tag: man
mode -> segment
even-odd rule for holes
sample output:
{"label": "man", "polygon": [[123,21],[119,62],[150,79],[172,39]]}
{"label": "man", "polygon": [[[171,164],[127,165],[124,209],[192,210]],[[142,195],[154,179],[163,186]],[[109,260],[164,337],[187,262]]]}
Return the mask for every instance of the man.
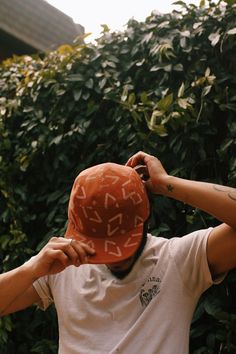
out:
{"label": "man", "polygon": [[[38,254],[23,265],[9,273],[3,274],[0,280],[1,295],[0,304],[3,315],[25,308],[34,303],[45,309],[54,301],[57,310],[59,327],[59,354],[89,353],[98,354],[132,353],[153,354],[187,354],[189,343],[189,329],[194,310],[201,294],[214,283],[220,282],[228,271],[236,267],[236,189],[200,182],[186,180],[168,175],[158,159],[143,152],[139,152],[128,160],[127,166],[107,163],[92,167],[82,172],[75,180],[71,194],[68,211],[69,221],[65,238],[52,238],[49,242]],[[205,211],[224,223],[219,226],[205,230],[200,230],[179,238],[166,239],[147,235],[146,226],[149,214],[149,205],[146,190],[154,194],[159,194],[176,199]],[[135,169],[139,164],[144,165],[142,172],[146,175],[146,181],[141,179]]]}

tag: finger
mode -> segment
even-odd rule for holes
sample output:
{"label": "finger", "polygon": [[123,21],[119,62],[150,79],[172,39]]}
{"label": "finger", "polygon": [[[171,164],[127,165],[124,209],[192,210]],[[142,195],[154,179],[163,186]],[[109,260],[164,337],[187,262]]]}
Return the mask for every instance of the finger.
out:
{"label": "finger", "polygon": [[66,254],[70,261],[72,265],[78,266],[81,264],[88,263],[88,256],[91,256],[95,254],[95,252],[93,248],[86,244],[81,242],[74,239],[61,237],[52,237],[47,246],[53,249],[60,249]]}
{"label": "finger", "polygon": [[48,248],[55,250],[59,249],[64,252],[68,259],[68,261],[64,258],[65,264],[64,262],[65,266],[68,266],[68,262],[73,265],[78,266],[85,263],[88,263],[88,259],[89,257],[94,255],[95,254],[95,250],[88,245],[80,241],[71,238],[57,237],[56,238],[55,236],[51,238],[49,242],[45,247]]}
{"label": "finger", "polygon": [[70,239],[71,241],[70,240],[71,246],[73,246],[75,249],[78,245],[79,246],[83,247],[86,253],[93,255],[95,252],[95,250],[90,246],[82,241],[79,241],[75,239]]}
{"label": "finger", "polygon": [[77,255],[77,265],[86,263],[88,262],[87,255],[86,251],[83,248],[79,242],[75,244],[75,242],[73,242],[73,247]]}
{"label": "finger", "polygon": [[88,263],[88,259],[90,255],[91,256],[95,254],[95,252],[91,247],[86,244],[85,243],[74,240],[71,243],[74,248],[76,251],[78,255],[80,264]]}
{"label": "finger", "polygon": [[72,238],[58,237],[55,236],[51,238],[48,243],[45,247],[58,248],[63,248],[61,249],[68,248],[70,245],[71,247]]}
{"label": "finger", "polygon": [[68,262],[65,260],[68,259],[70,263],[71,264],[77,264],[79,257],[77,253],[74,248],[73,248],[71,243],[73,239],[69,239],[61,237],[52,237],[49,242],[45,247],[46,251],[48,249],[54,250],[58,250],[65,254],[65,256],[68,258],[65,258],[64,257],[66,266],[68,266]]}
{"label": "finger", "polygon": [[64,250],[64,251],[69,258],[73,265],[78,265],[84,262],[84,255],[82,255],[82,253],[77,251],[73,246],[73,242],[72,244],[73,239],[69,240],[68,239],[69,243],[66,246]]}
{"label": "finger", "polygon": [[57,261],[58,262],[65,268],[70,265],[71,265],[71,261],[67,254],[63,251],[59,249],[47,249],[45,252],[44,257],[48,259],[52,264],[53,266],[53,262]]}
{"label": "finger", "polygon": [[69,245],[67,244],[71,242],[71,239],[70,239],[63,237],[57,236],[53,236],[53,238],[52,236],[46,245],[47,246],[53,247],[61,245]]}
{"label": "finger", "polygon": [[[70,260],[72,265],[78,266],[81,264],[88,263],[88,255],[86,249],[83,248],[83,244],[73,239],[63,239],[65,240],[60,246],[62,250],[63,250]],[[88,247],[88,252],[91,252],[90,247]]]}
{"label": "finger", "polygon": [[89,255],[94,255],[96,253],[94,249],[87,244],[86,244],[82,242],[81,241],[81,245],[86,251]]}
{"label": "finger", "polygon": [[142,164],[143,162],[143,152],[139,151],[139,152],[130,157],[126,163],[127,166],[133,167],[139,164]]}
{"label": "finger", "polygon": [[127,166],[133,167],[139,164],[147,164],[149,156],[150,157],[152,156],[142,151],[140,151],[134,155],[127,161],[126,165],[129,165]]}
{"label": "finger", "polygon": [[145,165],[138,165],[134,167],[134,169],[138,174],[143,181],[147,181],[150,178],[147,166]]}

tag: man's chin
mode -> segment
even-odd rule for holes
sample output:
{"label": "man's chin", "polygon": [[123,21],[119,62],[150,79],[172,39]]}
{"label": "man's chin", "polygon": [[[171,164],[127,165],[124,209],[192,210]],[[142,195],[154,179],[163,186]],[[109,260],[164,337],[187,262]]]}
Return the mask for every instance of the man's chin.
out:
{"label": "man's chin", "polygon": [[109,268],[108,268],[113,275],[119,279],[122,279],[126,277],[130,272],[132,268],[131,266],[130,268],[129,268],[125,270],[120,270],[120,271]]}
{"label": "man's chin", "polygon": [[112,266],[113,265],[107,265],[107,267],[114,276],[120,279],[122,279],[128,275],[132,269],[135,262],[135,260],[134,259],[130,259],[126,266],[123,263],[120,267],[116,265]]}

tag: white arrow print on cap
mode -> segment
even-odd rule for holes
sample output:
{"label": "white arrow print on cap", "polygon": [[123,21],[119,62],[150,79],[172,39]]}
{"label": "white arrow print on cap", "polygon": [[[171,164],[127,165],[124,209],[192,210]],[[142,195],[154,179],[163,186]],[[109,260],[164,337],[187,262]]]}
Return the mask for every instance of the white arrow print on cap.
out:
{"label": "white arrow print on cap", "polygon": [[142,202],[142,197],[137,193],[133,191],[129,193],[127,193],[124,187],[131,182],[130,181],[130,180],[123,183],[122,187],[122,191],[123,197],[126,201],[129,197],[132,200],[135,205],[136,205]]}
{"label": "white arrow print on cap", "polygon": [[87,239],[84,235],[80,234],[79,235],[80,240],[85,241],[86,243]]}
{"label": "white arrow print on cap", "polygon": [[143,218],[141,218],[141,217],[136,215],[135,218],[135,222],[134,223],[135,227],[144,222]]}
{"label": "white arrow print on cap", "polygon": [[88,175],[86,178],[86,180],[91,180],[99,178],[98,177],[98,175],[96,174],[92,174],[94,175]]}
{"label": "white arrow print on cap", "polygon": [[117,183],[120,178],[119,176],[107,175],[106,174],[105,178],[108,178],[112,180],[112,184],[113,184]]}
{"label": "white arrow print on cap", "polygon": [[87,215],[86,208],[84,207],[82,207],[82,211],[83,211],[85,217],[88,218],[88,213]]}
{"label": "white arrow print on cap", "polygon": [[108,220],[109,224],[108,222],[107,229],[107,234],[108,236],[112,236],[117,230],[119,230],[120,227],[118,226],[112,228],[111,222],[112,223],[116,222],[115,223],[116,226],[118,222],[118,225],[121,225],[122,221],[122,216],[124,216],[120,213],[118,214],[114,217]]}
{"label": "white arrow print on cap", "polygon": [[84,214],[85,218],[98,223],[102,223],[102,220],[100,216],[97,211],[92,208],[94,207],[82,207],[82,210]]}
{"label": "white arrow print on cap", "polygon": [[110,175],[105,175],[102,181],[101,185],[102,187],[106,187],[110,185],[111,184],[113,184],[117,183],[120,178],[121,177]]}
{"label": "white arrow print on cap", "polygon": [[83,186],[78,186],[78,187],[74,193],[76,193],[76,196],[74,196],[78,199],[85,199],[86,197],[86,195],[85,190]]}
{"label": "white arrow print on cap", "polygon": [[112,241],[107,241],[106,239],[105,244],[105,252],[112,255],[119,257],[123,254],[122,253],[120,249],[116,244],[116,243]]}
{"label": "white arrow print on cap", "polygon": [[[109,199],[112,201],[116,201],[116,198],[110,194],[108,193],[106,193],[105,198],[105,208],[107,209],[109,205]],[[118,207],[118,203],[117,202],[115,206]]]}
{"label": "white arrow print on cap", "polygon": [[124,247],[128,248],[129,247],[137,245],[137,244],[139,240],[137,240],[136,242],[135,237],[140,237],[141,235],[141,233],[135,233],[137,234],[132,234],[131,237],[129,237],[126,241],[124,245]]}
{"label": "white arrow print on cap", "polygon": [[90,217],[89,220],[99,223],[102,223],[102,220],[100,216],[97,211],[94,210],[94,217]]}
{"label": "white arrow print on cap", "polygon": [[83,224],[80,218],[78,216],[77,219],[80,231],[81,230],[83,230]]}

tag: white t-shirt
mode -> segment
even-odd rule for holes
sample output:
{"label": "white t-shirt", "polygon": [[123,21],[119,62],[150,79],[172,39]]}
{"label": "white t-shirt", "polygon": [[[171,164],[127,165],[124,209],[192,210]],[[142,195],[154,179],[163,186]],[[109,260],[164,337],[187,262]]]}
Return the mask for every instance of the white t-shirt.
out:
{"label": "white t-shirt", "polygon": [[194,232],[181,238],[166,239],[149,235],[143,252],[130,273],[122,280],[118,279],[112,275],[105,265],[83,265],[79,267],[70,266],[58,274],[41,278],[33,284],[41,299],[45,310],[53,301],[57,311],[59,327],[59,354],[66,354],[178,354],[187,354],[189,349],[189,331],[194,310],[201,294],[213,284],[206,257],[206,249],[207,239],[211,229]]}

